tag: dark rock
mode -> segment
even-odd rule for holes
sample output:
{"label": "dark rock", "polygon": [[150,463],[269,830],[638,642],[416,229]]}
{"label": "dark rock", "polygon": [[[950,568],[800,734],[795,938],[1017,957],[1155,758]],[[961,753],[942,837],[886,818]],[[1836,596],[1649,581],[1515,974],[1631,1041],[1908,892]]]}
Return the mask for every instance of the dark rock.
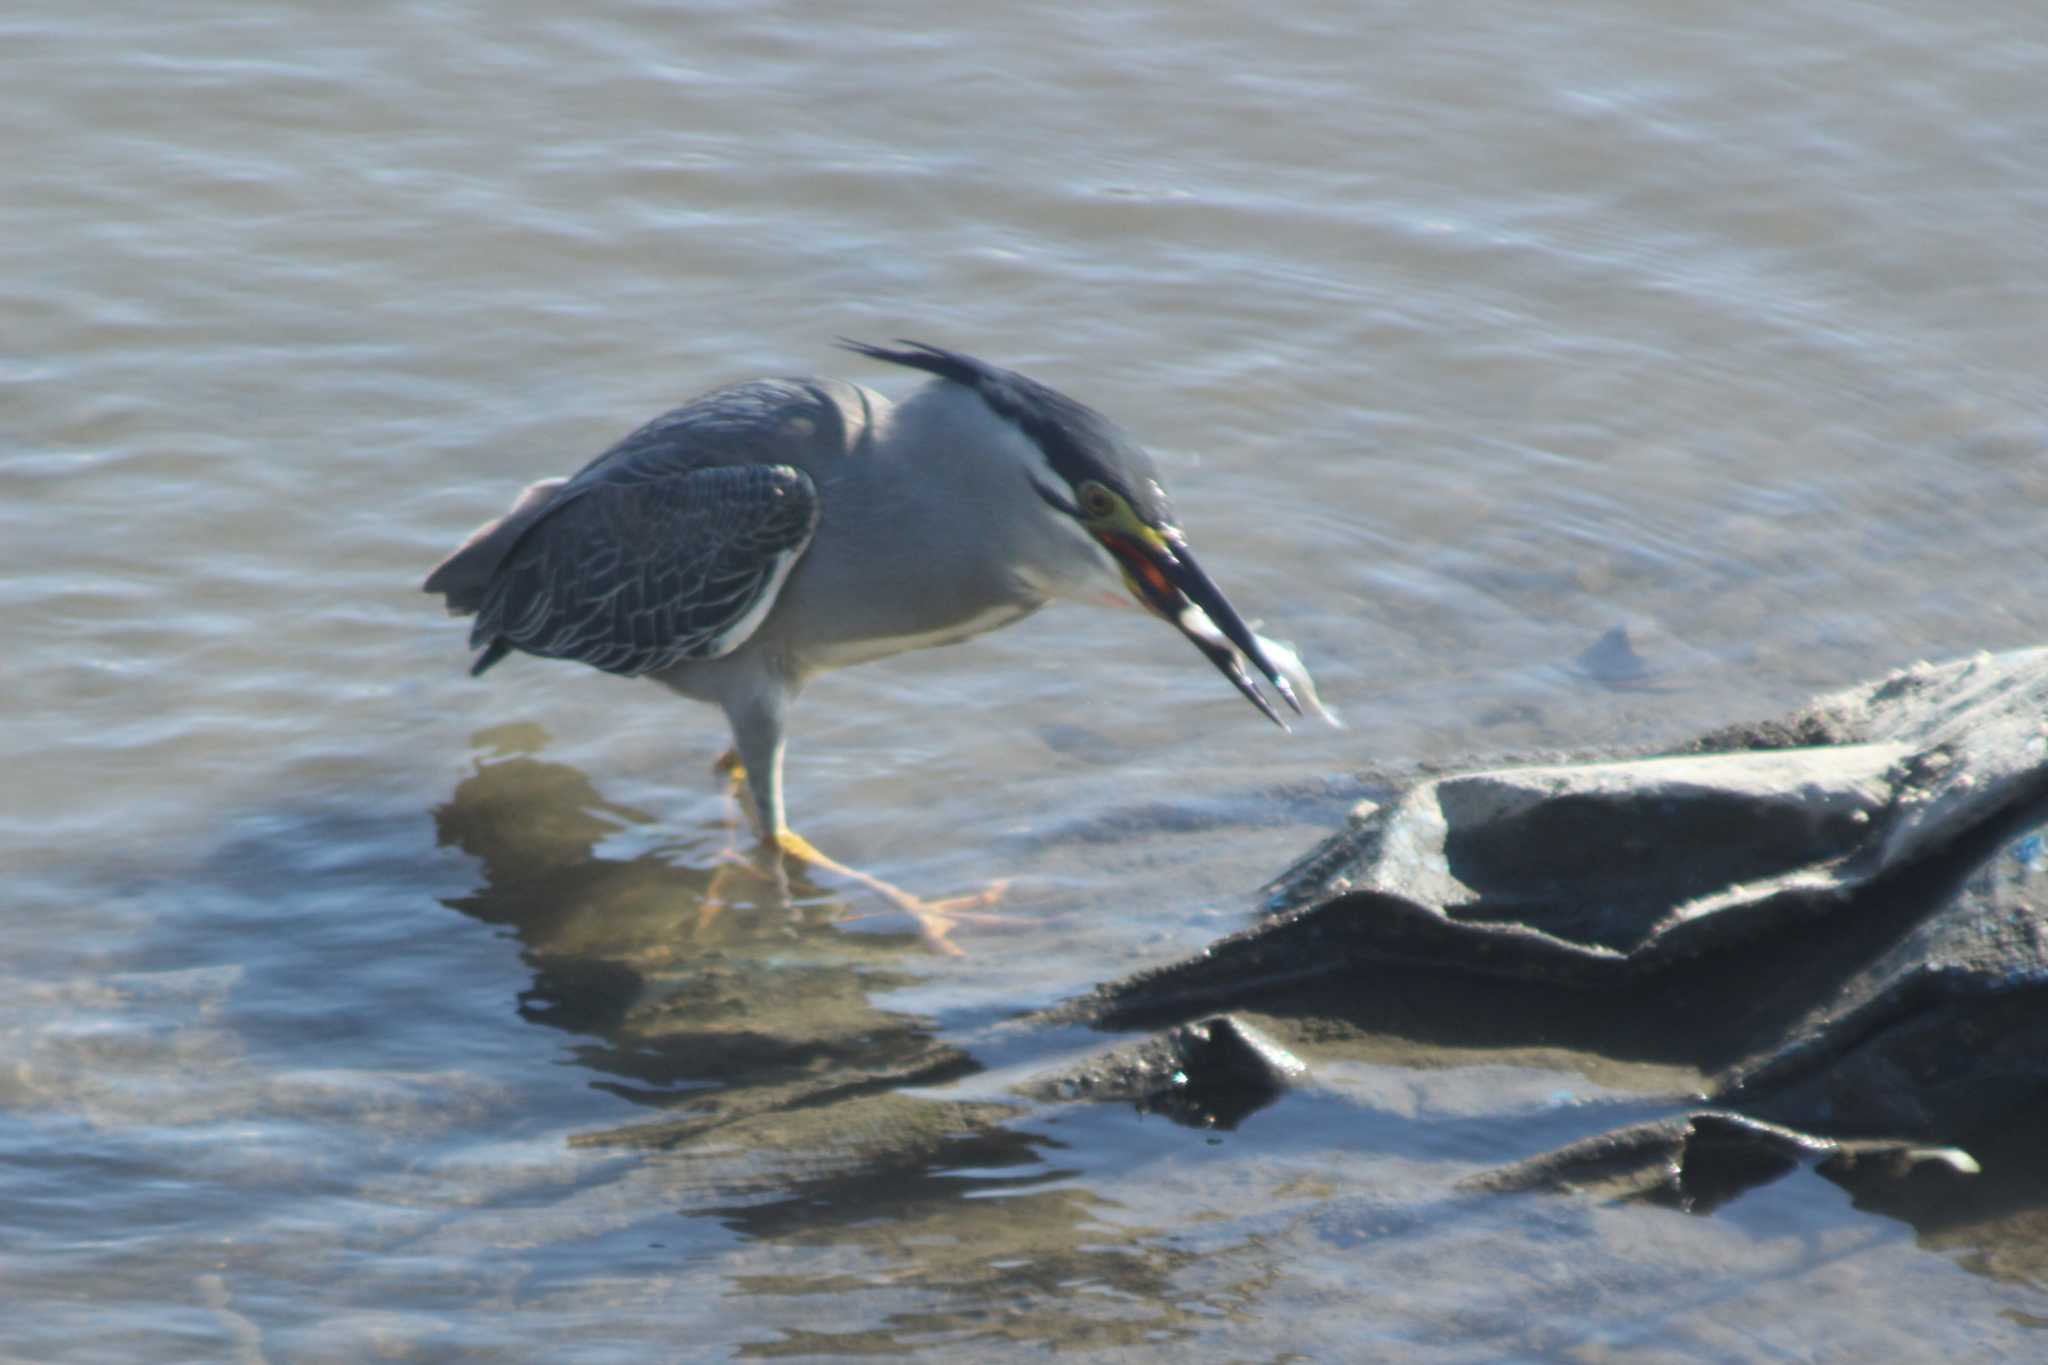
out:
{"label": "dark rock", "polygon": [[1141,1041],[1100,1054],[1018,1089],[1030,1098],[1052,1102],[1078,1099],[1124,1101],[1191,1127],[1230,1129],[1306,1077],[1308,1068],[1296,1056],[1249,1024],[1224,1015],[1176,1027]]}
{"label": "dark rock", "polygon": [[1110,1026],[1159,1025],[1210,1011],[1255,1008],[1296,1021],[1339,1016],[1361,1031],[1456,1043],[1534,1040],[1611,1057],[1679,1063],[1710,1077],[1714,1109],[1594,1140],[1503,1180],[1612,1164],[1650,1172],[1678,1160],[1679,1204],[1710,1208],[1721,1185],[1811,1159],[1903,1170],[1867,1157],[1970,1134],[2048,1091],[2048,649],[1915,668],[1822,698],[1790,716],[1712,732],[1678,754],[1621,762],[1530,766],[1434,777],[1357,808],[1346,826],[1269,885],[1268,919],[1196,956],[1102,988],[1066,1013]]}
{"label": "dark rock", "polygon": [[1896,1180],[1921,1165],[1934,1162],[1957,1174],[1977,1174],[1977,1162],[1957,1149],[1920,1146],[1898,1141],[1848,1141],[1823,1138],[1733,1112],[1702,1110],[1596,1135],[1532,1159],[1482,1174],[1465,1182],[1466,1190],[1494,1193],[1539,1191],[1596,1193],[1611,1198],[1654,1202],[1696,1213],[1708,1213],[1741,1194],[1809,1164],[1833,1176],[1850,1177],[1859,1171]]}

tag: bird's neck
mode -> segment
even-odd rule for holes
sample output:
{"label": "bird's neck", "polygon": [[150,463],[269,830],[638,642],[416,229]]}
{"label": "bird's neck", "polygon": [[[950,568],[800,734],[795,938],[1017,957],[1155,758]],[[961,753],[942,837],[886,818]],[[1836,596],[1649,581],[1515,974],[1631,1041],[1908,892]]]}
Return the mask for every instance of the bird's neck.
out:
{"label": "bird's neck", "polygon": [[932,573],[1000,574],[1035,604],[1054,598],[1090,596],[1116,577],[1112,562],[1077,523],[1050,510],[1034,489],[1034,483],[1059,487],[1062,482],[1034,443],[1010,422],[993,414],[976,394],[942,380],[926,387],[892,410],[880,453],[899,464],[885,484],[907,489],[917,505],[901,524],[931,531]]}

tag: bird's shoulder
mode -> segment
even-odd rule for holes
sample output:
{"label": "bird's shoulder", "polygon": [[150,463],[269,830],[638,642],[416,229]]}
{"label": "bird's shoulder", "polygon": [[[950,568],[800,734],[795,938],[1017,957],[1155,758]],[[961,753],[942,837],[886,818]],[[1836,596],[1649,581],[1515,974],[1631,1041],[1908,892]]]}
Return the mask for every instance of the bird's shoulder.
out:
{"label": "bird's shoulder", "polygon": [[712,467],[781,465],[808,470],[858,452],[870,441],[884,400],[867,390],[838,381],[814,379],[756,379],[716,389],[645,422],[596,457],[569,480],[572,489],[597,484],[641,484]]}

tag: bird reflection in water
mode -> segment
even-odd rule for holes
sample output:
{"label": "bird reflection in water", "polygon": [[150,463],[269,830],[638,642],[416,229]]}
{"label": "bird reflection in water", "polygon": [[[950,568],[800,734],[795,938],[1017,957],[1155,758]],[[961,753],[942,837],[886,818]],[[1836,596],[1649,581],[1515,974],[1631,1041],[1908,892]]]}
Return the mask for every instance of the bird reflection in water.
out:
{"label": "bird reflection in water", "polygon": [[[924,1020],[874,1009],[868,995],[912,981],[895,963],[922,953],[917,931],[844,933],[840,904],[799,880],[790,887],[771,870],[720,859],[726,830],[708,821],[700,837],[609,857],[603,850],[626,833],[656,827],[650,814],[607,800],[577,768],[506,749],[532,747],[532,735],[495,732],[478,738],[489,753],[433,813],[439,843],[476,859],[481,879],[475,891],[444,902],[467,916],[511,930],[534,977],[517,1004],[522,1018],[586,1038],[576,1053],[581,1062],[627,1083],[604,1086],[646,1104],[672,1104],[678,1083],[759,1084],[821,1065],[896,1068],[932,1047]],[[703,906],[715,896],[725,912],[707,918]]]}

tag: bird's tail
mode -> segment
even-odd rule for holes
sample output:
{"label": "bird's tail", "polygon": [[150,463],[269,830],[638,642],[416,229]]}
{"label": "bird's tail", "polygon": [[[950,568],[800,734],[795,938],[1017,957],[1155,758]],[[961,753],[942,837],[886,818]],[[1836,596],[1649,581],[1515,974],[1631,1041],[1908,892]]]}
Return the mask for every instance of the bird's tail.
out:
{"label": "bird's tail", "polygon": [[[432,570],[422,584],[423,592],[443,594],[450,615],[470,615],[480,609],[485,593],[500,566],[522,536],[547,509],[566,479],[556,478],[537,482],[526,487],[507,513],[479,527],[464,543]],[[480,661],[477,671],[489,664]]]}
{"label": "bird's tail", "polygon": [[478,676],[511,652],[513,647],[502,637],[492,639],[485,648],[481,650],[472,663],[468,673],[473,677]]}

